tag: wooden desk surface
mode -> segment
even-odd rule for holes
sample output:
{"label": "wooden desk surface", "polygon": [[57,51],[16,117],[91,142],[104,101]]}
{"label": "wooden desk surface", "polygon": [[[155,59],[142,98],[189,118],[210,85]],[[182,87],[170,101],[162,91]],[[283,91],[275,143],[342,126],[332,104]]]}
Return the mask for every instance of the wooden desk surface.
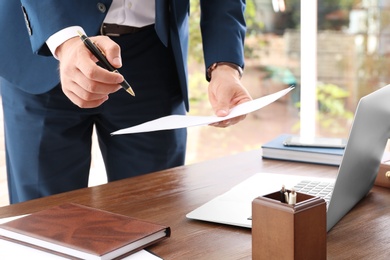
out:
{"label": "wooden desk surface", "polygon": [[[257,150],[191,165],[171,169],[97,186],[3,207],[0,207],[0,218],[30,213],[66,202],[74,202],[167,225],[172,228],[172,237],[149,248],[153,252],[165,259],[251,259],[251,233],[250,229],[197,221],[186,219],[185,215],[189,212],[254,174],[258,172],[335,177],[337,173],[337,167],[316,165],[261,159],[261,152]],[[390,189],[374,187],[370,193],[328,233],[327,238],[328,259],[387,259],[389,255],[390,243]]]}

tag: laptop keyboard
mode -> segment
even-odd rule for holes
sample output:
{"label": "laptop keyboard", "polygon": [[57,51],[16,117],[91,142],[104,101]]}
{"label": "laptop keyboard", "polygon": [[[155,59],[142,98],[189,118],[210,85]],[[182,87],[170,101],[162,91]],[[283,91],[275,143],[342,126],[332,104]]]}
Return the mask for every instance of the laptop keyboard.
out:
{"label": "laptop keyboard", "polygon": [[307,194],[313,196],[320,197],[324,199],[328,207],[330,200],[334,187],[334,183],[326,182],[315,181],[303,180],[294,186],[294,189],[298,192]]}

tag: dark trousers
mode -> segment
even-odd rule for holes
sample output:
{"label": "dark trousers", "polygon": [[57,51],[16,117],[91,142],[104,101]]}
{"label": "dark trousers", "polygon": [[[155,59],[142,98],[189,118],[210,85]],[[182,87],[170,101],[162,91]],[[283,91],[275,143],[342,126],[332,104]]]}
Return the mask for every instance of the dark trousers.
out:
{"label": "dark trousers", "polygon": [[10,202],[15,203],[88,186],[88,178],[91,161],[91,134],[95,125],[99,144],[106,169],[108,181],[112,181],[139,175],[184,164],[186,145],[186,129],[128,135],[110,136],[111,132],[163,116],[174,114],[184,114],[185,110],[171,50],[163,46],[157,37],[153,28],[134,34],[113,38],[121,47],[124,67],[120,70],[137,94],[134,98],[122,89],[112,95],[101,107],[90,109],[82,109],[71,103],[61,90],[61,86],[57,86],[47,93],[34,95],[22,91],[3,80],[0,82],[4,116],[7,173]]}

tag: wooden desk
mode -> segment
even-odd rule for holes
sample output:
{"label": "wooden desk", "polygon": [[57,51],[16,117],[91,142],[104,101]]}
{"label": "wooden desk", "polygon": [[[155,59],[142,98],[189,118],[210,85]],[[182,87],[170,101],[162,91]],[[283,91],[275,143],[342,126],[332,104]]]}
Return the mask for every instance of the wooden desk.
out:
{"label": "wooden desk", "polygon": [[[35,212],[65,202],[74,202],[167,225],[172,228],[172,236],[168,239],[149,248],[149,249],[165,259],[235,259],[251,259],[251,233],[249,229],[191,220],[186,219],[185,215],[194,209],[237,184],[255,173],[260,171],[274,173],[321,176],[326,177],[334,177],[337,173],[337,167],[269,160],[261,160],[261,151],[252,151],[188,166],[179,167],[138,177],[43,198],[0,208],[0,218]],[[390,189],[375,187],[367,196],[328,233],[327,242],[328,259],[387,259],[390,253]]]}

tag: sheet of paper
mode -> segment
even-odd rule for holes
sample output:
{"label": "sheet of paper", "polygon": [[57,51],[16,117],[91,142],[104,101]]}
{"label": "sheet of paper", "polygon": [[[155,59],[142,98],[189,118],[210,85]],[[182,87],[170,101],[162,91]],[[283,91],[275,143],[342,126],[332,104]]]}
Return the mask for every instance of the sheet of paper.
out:
{"label": "sheet of paper", "polygon": [[[43,251],[17,243],[11,242],[0,238],[0,259],[41,259],[39,260],[69,259]],[[163,259],[145,250],[141,250],[134,253],[122,259],[125,260],[160,260]],[[7,218],[0,219],[0,224],[22,217],[27,215],[22,215],[24,216],[19,216]]]}
{"label": "sheet of paper", "polygon": [[179,115],[172,115],[160,118],[150,121],[131,127],[119,130],[112,133],[112,135],[129,134],[173,129],[184,128],[195,126],[207,125],[225,120],[250,113],[260,109],[273,102],[290,92],[294,87],[290,87],[275,93],[241,104],[233,108],[229,114],[225,117],[209,116],[201,116]]}

